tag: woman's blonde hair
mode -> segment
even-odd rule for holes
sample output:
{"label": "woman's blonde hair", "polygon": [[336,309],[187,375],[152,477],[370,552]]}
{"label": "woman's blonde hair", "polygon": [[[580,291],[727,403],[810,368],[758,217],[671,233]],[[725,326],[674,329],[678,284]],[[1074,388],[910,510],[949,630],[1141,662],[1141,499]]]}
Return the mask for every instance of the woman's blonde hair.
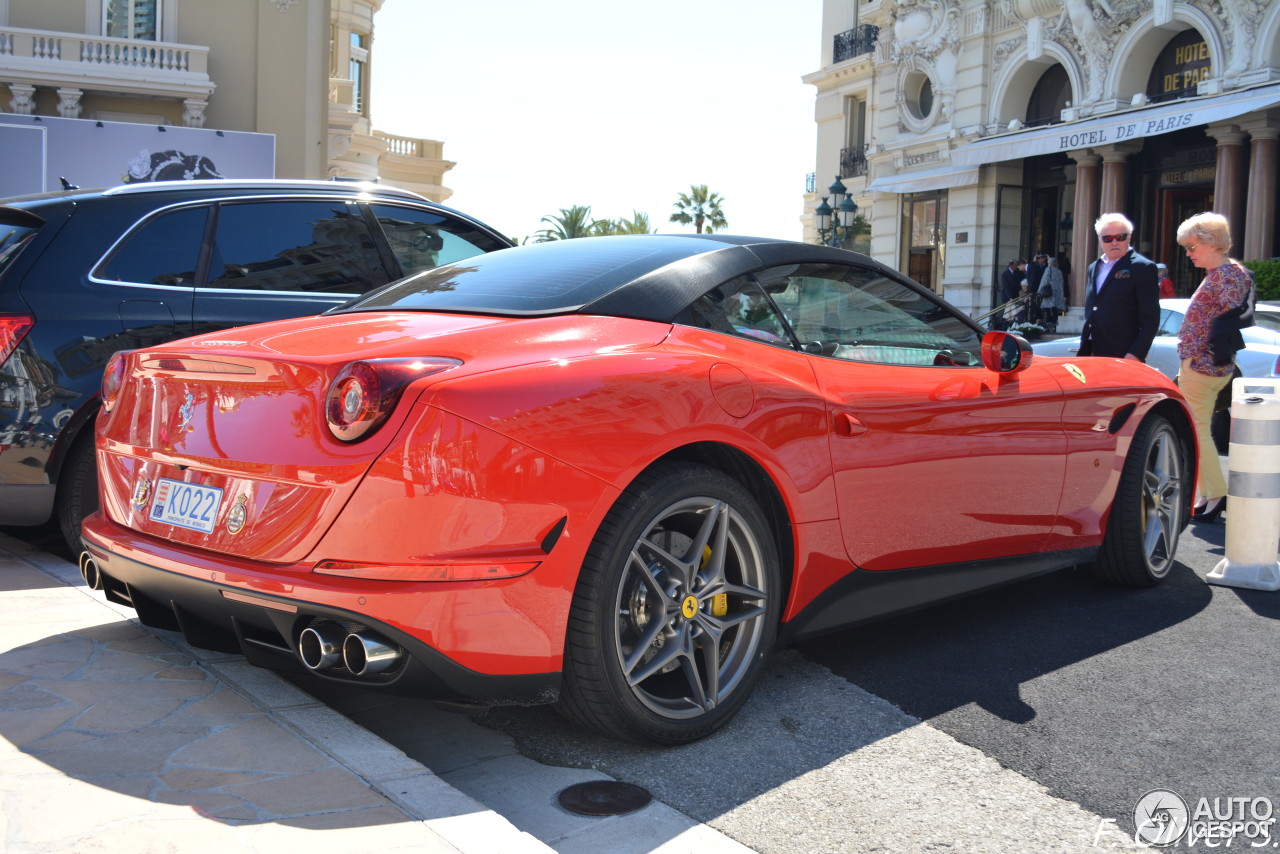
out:
{"label": "woman's blonde hair", "polygon": [[1228,253],[1232,244],[1228,220],[1224,215],[1212,212],[1204,212],[1189,217],[1178,227],[1176,239],[1179,244],[1185,244],[1186,238],[1193,237],[1195,243],[1208,245],[1223,253]]}

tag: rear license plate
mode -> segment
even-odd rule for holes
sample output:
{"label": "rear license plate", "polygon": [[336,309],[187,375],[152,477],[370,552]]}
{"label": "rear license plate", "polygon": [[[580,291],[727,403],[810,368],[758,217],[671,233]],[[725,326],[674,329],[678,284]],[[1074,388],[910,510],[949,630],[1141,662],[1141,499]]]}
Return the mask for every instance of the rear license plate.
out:
{"label": "rear license plate", "polygon": [[150,514],[150,519],[211,534],[223,493],[221,489],[163,478],[158,483]]}

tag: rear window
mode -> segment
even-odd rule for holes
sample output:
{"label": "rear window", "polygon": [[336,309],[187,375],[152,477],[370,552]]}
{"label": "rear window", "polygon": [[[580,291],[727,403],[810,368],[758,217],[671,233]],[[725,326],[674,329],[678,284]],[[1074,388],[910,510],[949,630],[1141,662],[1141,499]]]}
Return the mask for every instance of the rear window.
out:
{"label": "rear window", "polygon": [[681,259],[715,248],[701,241],[657,236],[643,240],[594,237],[534,244],[478,256],[398,281],[343,307],[340,311],[383,309],[434,310],[520,315],[568,313],[639,277]]}
{"label": "rear window", "polygon": [[168,212],[150,219],[134,230],[95,273],[97,279],[112,282],[193,287],[208,215],[208,206],[201,206]]}
{"label": "rear window", "polygon": [[1,277],[13,261],[20,253],[24,247],[32,241],[38,232],[39,226],[8,224],[0,222],[0,275]]}

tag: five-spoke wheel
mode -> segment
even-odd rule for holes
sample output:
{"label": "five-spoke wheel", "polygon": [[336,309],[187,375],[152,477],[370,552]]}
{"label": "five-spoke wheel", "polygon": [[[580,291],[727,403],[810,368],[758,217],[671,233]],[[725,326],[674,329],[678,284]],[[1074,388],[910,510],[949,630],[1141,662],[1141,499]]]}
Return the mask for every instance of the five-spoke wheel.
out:
{"label": "five-spoke wheel", "polygon": [[1172,424],[1162,416],[1152,416],[1139,426],[1124,465],[1112,508],[1105,537],[1094,568],[1095,574],[1106,581],[1139,586],[1150,586],[1164,578],[1172,567],[1180,534],[1188,517],[1188,453]]}
{"label": "five-spoke wheel", "polygon": [[570,716],[610,734],[673,743],[699,739],[729,719],[745,701],[776,633],[778,598],[777,557],[769,527],[755,500],[740,484],[717,470],[695,465],[657,467],[642,477],[620,498],[593,544],[576,591],[570,625],[562,706]]}

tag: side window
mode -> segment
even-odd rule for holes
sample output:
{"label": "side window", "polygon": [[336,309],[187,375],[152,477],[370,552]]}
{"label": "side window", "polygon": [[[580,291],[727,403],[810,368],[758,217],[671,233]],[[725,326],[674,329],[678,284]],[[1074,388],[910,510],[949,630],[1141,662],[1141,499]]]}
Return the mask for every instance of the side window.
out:
{"label": "side window", "polygon": [[383,204],[370,204],[370,208],[377,220],[405,276],[438,266],[452,263],[505,247],[499,241],[463,222],[423,209]]}
{"label": "side window", "polygon": [[387,281],[372,234],[358,206],[340,201],[305,201],[227,202],[219,206],[215,243],[208,278],[209,287],[240,290],[361,294]]}
{"label": "side window", "polygon": [[772,268],[756,274],[757,280],[783,312],[805,351],[845,360],[902,365],[964,366],[981,364],[980,334],[945,305],[928,295],[868,268],[830,264],[806,264]]}
{"label": "side window", "polygon": [[695,301],[676,320],[681,324],[709,329],[792,349],[793,343],[785,324],[774,305],[758,284],[749,277],[743,276],[720,285]]}
{"label": "side window", "polygon": [[209,211],[207,205],[172,211],[147,220],[132,231],[103,264],[92,274],[97,279],[115,282],[193,287]]}
{"label": "side window", "polygon": [[1173,311],[1169,309],[1162,309],[1160,317],[1160,324],[1156,335],[1167,336],[1175,336],[1179,333],[1184,317],[1182,313]]}

